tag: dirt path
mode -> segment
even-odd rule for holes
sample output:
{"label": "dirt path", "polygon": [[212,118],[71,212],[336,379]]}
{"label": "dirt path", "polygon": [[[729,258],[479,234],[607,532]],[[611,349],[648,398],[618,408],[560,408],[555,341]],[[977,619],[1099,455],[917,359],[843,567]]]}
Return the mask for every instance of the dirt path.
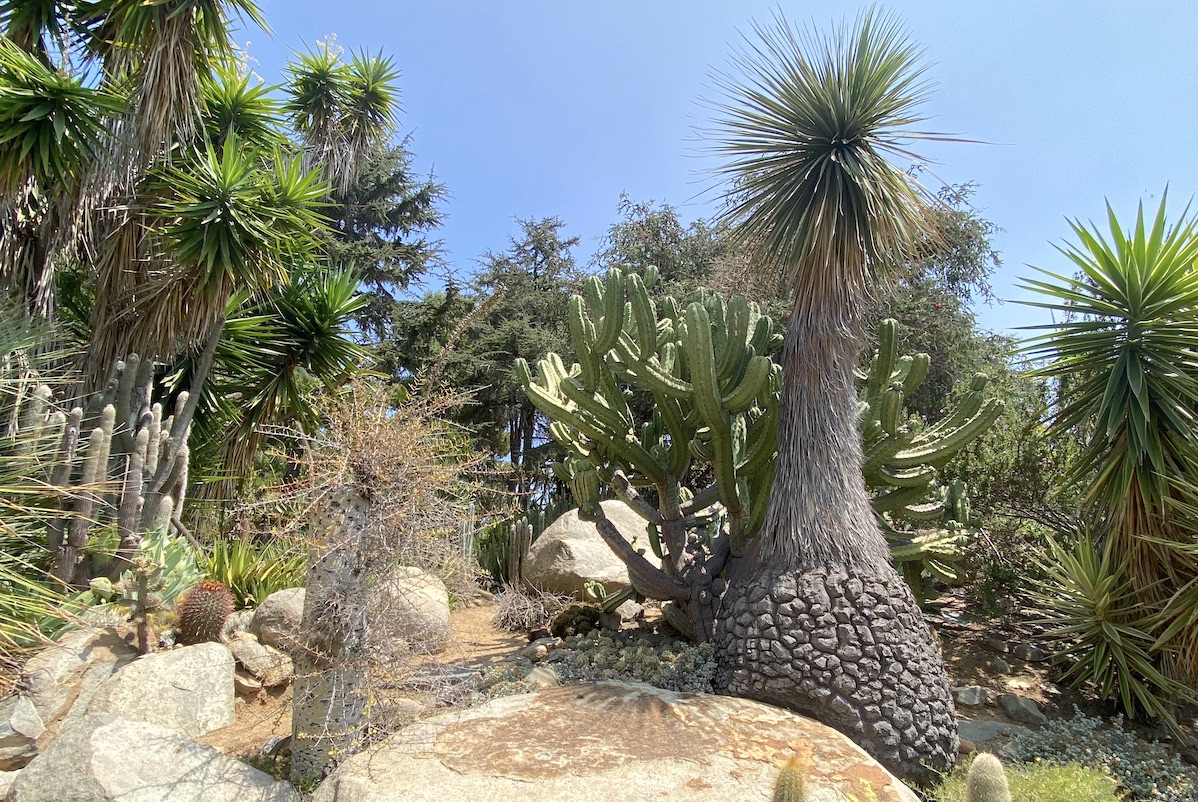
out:
{"label": "dirt path", "polygon": [[[273,737],[284,737],[291,734],[291,711],[292,691],[290,685],[280,690],[262,690],[255,697],[238,695],[235,704],[236,723],[197,739],[202,743],[213,746],[230,755],[245,758],[258,755],[265,743]],[[450,616],[450,642],[442,652],[429,658],[436,665],[454,665],[477,670],[499,662],[526,643],[526,638],[517,634],[498,631],[491,625],[496,610],[492,603],[455,609]]]}

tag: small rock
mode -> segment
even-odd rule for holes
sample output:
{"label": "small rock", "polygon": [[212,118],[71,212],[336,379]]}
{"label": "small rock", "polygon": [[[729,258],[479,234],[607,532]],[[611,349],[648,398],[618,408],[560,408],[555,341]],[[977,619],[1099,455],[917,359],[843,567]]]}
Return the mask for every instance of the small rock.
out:
{"label": "small rock", "polygon": [[264,599],[254,612],[248,630],[252,634],[256,636],[260,643],[285,651],[295,647],[300,629],[305,599],[305,588],[292,588],[275,592]]}
{"label": "small rock", "polygon": [[6,800],[10,789],[20,773],[18,769],[13,771],[0,771],[0,800]]}
{"label": "small rock", "polygon": [[1048,655],[1044,650],[1037,646],[1025,643],[1018,643],[1012,650],[1012,655],[1018,659],[1030,662],[1041,662],[1048,659]]}
{"label": "small rock", "polygon": [[568,660],[572,658],[577,654],[577,650],[562,648],[552,650],[544,662],[549,663],[556,663]]}
{"label": "small rock", "polygon": [[220,633],[220,638],[221,642],[227,643],[235,634],[247,631],[254,616],[254,610],[250,609],[242,609],[231,614],[223,626]]}
{"label": "small rock", "polygon": [[997,673],[1009,674],[1012,673],[1012,668],[1009,663],[1000,657],[994,657],[989,663],[990,667]]}
{"label": "small rock", "polygon": [[998,698],[999,705],[1005,714],[1014,721],[1042,726],[1048,723],[1048,719],[1040,710],[1038,706],[1033,700],[1014,694],[1000,694]]}
{"label": "small rock", "polygon": [[967,707],[980,707],[985,705],[987,700],[988,695],[986,689],[980,686],[975,685],[953,688],[954,698],[957,704]]}
{"label": "small rock", "polygon": [[294,675],[294,666],[291,657],[274,648],[260,644],[256,638],[248,632],[237,633],[227,644],[230,651],[238,663],[261,682],[263,687],[276,687],[290,682]]}
{"label": "small rock", "polygon": [[531,644],[523,649],[519,653],[519,657],[526,659],[535,663],[545,659],[549,653],[549,649],[541,642]]}
{"label": "small rock", "polygon": [[38,753],[37,740],[46,728],[31,699],[25,696],[14,696],[0,702],[0,770],[10,771],[25,767]]}
{"label": "small rock", "polygon": [[560,681],[554,671],[547,666],[535,666],[525,679],[532,683],[535,688],[545,688],[560,685]]}
{"label": "small rock", "polygon": [[978,751],[977,746],[971,741],[964,738],[959,738],[959,747],[958,754],[964,756],[974,754]]}
{"label": "small rock", "polygon": [[999,654],[1007,654],[1009,651],[1009,643],[1004,640],[996,638],[986,638],[983,643],[989,648]]}
{"label": "small rock", "polygon": [[1015,734],[1026,734],[1031,732],[1023,726],[1009,724],[1005,722],[960,720],[958,724],[961,740],[970,742],[980,749],[984,744],[986,749],[991,749],[988,743],[1000,737]]}
{"label": "small rock", "polygon": [[602,629],[612,631],[617,631],[621,629],[623,623],[623,619],[618,612],[614,611],[607,612],[601,611],[599,615],[599,624]]}
{"label": "small rock", "polygon": [[527,637],[529,642],[532,643],[542,639],[551,637],[551,634],[548,628],[544,627],[538,627],[530,630]]}
{"label": "small rock", "polygon": [[619,605],[615,610],[621,617],[622,621],[631,621],[643,616],[644,612],[644,607],[630,598]]}
{"label": "small rock", "polygon": [[242,668],[238,668],[235,673],[234,678],[234,684],[236,693],[243,695],[255,695],[262,690],[263,686],[262,682]]}

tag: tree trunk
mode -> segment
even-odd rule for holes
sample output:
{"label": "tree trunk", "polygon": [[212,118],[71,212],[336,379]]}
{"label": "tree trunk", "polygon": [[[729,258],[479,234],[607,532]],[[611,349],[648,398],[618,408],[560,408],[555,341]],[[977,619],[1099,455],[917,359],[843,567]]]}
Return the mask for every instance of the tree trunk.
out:
{"label": "tree trunk", "polygon": [[954,764],[959,746],[952,700],[943,664],[914,596],[890,563],[887,545],[875,521],[864,484],[854,374],[858,343],[851,323],[818,314],[792,315],[784,348],[784,374],[778,434],[779,454],[766,522],[745,556],[729,567],[729,587],[721,600],[716,622],[717,686],[726,692],[794,709],[841,730],[902,778],[924,782]]}
{"label": "tree trunk", "polygon": [[364,654],[368,644],[367,615],[366,561],[369,557],[368,530],[371,502],[355,488],[345,486],[332,499],[323,525],[328,539],[317,546],[322,551],[308,572],[301,631],[305,640],[294,648],[295,672],[291,782],[305,791],[313,788],[360,737],[365,723]]}

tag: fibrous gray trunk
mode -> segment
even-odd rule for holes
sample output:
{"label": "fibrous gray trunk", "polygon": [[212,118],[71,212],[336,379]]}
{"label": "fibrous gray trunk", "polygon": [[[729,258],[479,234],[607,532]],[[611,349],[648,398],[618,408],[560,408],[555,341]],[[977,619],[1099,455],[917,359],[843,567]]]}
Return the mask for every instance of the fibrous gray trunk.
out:
{"label": "fibrous gray trunk", "polygon": [[941,658],[910,589],[889,562],[888,548],[874,518],[860,468],[862,461],[853,370],[858,350],[853,326],[839,321],[794,315],[784,344],[784,374],[778,434],[778,459],[766,523],[743,558],[730,567],[728,589],[721,600],[716,622],[717,684],[724,691],[794,709],[840,729],[902,778],[923,781],[952,766],[957,756],[958,736],[949,686]]}
{"label": "fibrous gray trunk", "polygon": [[361,736],[365,723],[364,654],[368,644],[367,587],[368,529],[371,509],[370,500],[353,487],[344,487],[331,499],[324,520],[319,522],[327,534],[308,572],[301,630],[304,641],[293,648],[296,673],[293,707],[291,782],[302,790],[313,788]]}

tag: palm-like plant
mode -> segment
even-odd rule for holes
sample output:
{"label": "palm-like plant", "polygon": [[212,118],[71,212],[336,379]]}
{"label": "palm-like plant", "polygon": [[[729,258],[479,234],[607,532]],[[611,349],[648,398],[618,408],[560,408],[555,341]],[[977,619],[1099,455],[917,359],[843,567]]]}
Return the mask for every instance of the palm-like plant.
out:
{"label": "palm-like plant", "polygon": [[[864,486],[853,372],[859,351],[860,307],[876,274],[901,261],[909,242],[927,231],[927,193],[886,157],[914,158],[905,143],[934,136],[912,130],[927,91],[917,53],[895,21],[870,11],[829,37],[803,36],[782,20],[773,29],[755,28],[759,38],[736,60],[742,79],[724,78],[717,150],[728,158],[722,172],[733,181],[726,218],[762,261],[787,275],[794,293],[794,305],[783,348],[784,379],[778,430],[778,461],[765,524],[731,575],[717,618],[722,685],[730,691],[807,711],[848,733],[894,770],[918,780],[951,766],[957,754],[956,726],[944,669],[911,592],[892,568]],[[782,634],[797,626],[807,631],[803,642]]]}
{"label": "palm-like plant", "polygon": [[366,161],[396,131],[398,107],[395,83],[399,74],[391,59],[378,55],[353,54],[348,65],[341,60],[340,51],[331,43],[323,43],[316,51],[300,55],[288,67],[289,78],[284,86],[289,96],[286,107],[304,146],[305,164],[311,168],[320,167],[334,188],[336,198],[343,200],[352,187]]}
{"label": "palm-like plant", "polygon": [[[1042,270],[1043,279],[1025,279],[1025,286],[1046,297],[1030,304],[1064,315],[1062,322],[1032,327],[1043,332],[1024,343],[1025,354],[1046,361],[1038,372],[1063,382],[1064,394],[1051,425],[1053,436],[1085,436],[1085,447],[1066,479],[1085,488],[1084,501],[1093,527],[1104,536],[1103,548],[1125,566],[1135,599],[1143,611],[1169,609],[1169,616],[1193,616],[1169,596],[1198,579],[1198,557],[1192,547],[1198,532],[1198,487],[1188,478],[1198,464],[1198,320],[1198,219],[1185,215],[1173,226],[1168,225],[1164,197],[1151,221],[1140,206],[1133,231],[1126,233],[1108,204],[1109,237],[1076,221],[1071,224],[1077,242],[1060,249],[1078,271],[1073,277]],[[1198,681],[1198,631],[1175,626],[1168,642],[1156,644],[1152,653],[1169,673],[1192,682]]]}

